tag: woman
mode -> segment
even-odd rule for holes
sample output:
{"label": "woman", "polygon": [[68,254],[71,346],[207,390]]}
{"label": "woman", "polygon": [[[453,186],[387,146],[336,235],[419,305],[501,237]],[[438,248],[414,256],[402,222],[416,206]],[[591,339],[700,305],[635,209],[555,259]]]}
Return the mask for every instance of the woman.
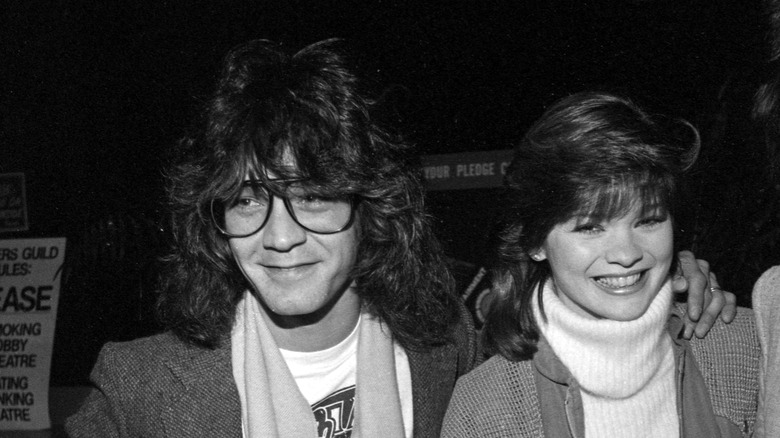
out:
{"label": "woman", "polygon": [[[528,132],[508,170],[505,208],[496,233],[497,259],[493,274],[496,297],[484,329],[485,344],[496,356],[459,380],[445,419],[442,436],[617,437],[709,437],[750,435],[756,414],[758,350],[752,311],[742,308],[731,325],[716,324],[706,339],[685,340],[681,335],[683,306],[673,308],[670,281],[678,266],[673,236],[678,177],[693,164],[698,152],[698,134],[686,123],[671,123],[651,117],[627,99],[608,94],[584,93],[566,98],[549,109]],[[685,142],[679,128],[693,134]]]}

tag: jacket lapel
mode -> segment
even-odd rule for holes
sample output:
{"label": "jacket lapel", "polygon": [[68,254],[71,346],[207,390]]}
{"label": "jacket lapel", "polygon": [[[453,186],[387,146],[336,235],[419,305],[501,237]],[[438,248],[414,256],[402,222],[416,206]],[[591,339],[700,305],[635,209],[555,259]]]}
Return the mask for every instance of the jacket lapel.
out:
{"label": "jacket lapel", "polygon": [[458,375],[457,367],[458,361],[456,350],[452,345],[448,344],[425,352],[407,351],[412,377],[414,422],[413,435],[419,437],[439,436],[441,424]]}
{"label": "jacket lapel", "polygon": [[240,402],[232,373],[230,340],[226,339],[217,350],[211,350],[189,346],[181,351],[181,355],[173,355],[167,365],[180,384],[170,395],[162,414],[166,437],[242,437]]}

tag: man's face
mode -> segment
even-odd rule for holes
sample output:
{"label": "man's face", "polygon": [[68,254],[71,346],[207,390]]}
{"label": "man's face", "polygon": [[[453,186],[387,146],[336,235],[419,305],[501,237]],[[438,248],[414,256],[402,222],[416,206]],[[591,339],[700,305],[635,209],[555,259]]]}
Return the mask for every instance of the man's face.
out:
{"label": "man's face", "polygon": [[566,305],[580,314],[592,317],[623,321],[635,320],[644,314],[668,277],[673,257],[673,234],[671,217],[665,212],[656,211],[641,215],[638,208],[634,208],[627,216],[602,222],[595,222],[588,218],[576,217],[554,227],[548,235],[540,253],[549,261],[556,292]]}
{"label": "man's face", "polygon": [[341,300],[344,291],[350,287],[353,281],[350,275],[356,261],[358,242],[358,230],[354,224],[345,230],[334,234],[317,234],[303,228],[292,218],[280,198],[275,198],[267,222],[258,232],[246,237],[229,239],[229,244],[235,258],[246,277],[253,285],[261,301],[274,313],[281,316],[301,316],[314,313],[335,302],[336,312],[339,305],[351,305],[355,300]]}

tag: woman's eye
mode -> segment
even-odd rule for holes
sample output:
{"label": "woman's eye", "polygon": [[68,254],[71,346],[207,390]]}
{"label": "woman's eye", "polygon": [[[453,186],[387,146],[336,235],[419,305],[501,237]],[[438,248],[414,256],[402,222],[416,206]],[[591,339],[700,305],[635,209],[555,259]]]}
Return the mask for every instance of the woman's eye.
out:
{"label": "woman's eye", "polygon": [[603,230],[603,226],[602,228],[600,224],[584,223],[586,224],[579,224],[575,226],[574,231],[575,232],[589,234],[593,234]]}
{"label": "woman's eye", "polygon": [[654,216],[650,217],[644,218],[638,222],[638,226],[647,227],[653,227],[660,224],[664,223],[669,218],[666,216]]}

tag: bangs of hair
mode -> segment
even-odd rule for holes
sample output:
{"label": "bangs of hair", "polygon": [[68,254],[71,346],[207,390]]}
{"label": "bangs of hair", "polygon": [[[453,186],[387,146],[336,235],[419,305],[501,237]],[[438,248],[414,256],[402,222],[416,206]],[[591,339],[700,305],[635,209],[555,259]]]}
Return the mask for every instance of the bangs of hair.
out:
{"label": "bangs of hair", "polygon": [[237,150],[238,159],[232,161],[232,165],[223,169],[225,177],[220,179],[224,182],[217,191],[217,198],[224,200],[234,199],[241,190],[242,183],[247,180],[259,181],[277,195],[283,195],[283,182],[293,180],[300,180],[300,187],[313,194],[330,197],[337,197],[352,194],[353,190],[348,189],[352,186],[342,175],[332,176],[326,173],[316,171],[321,165],[315,163],[323,161],[312,155],[310,147],[291,147],[291,138],[282,138],[274,144],[268,144],[268,140],[260,142],[247,142]]}
{"label": "bangs of hair", "polygon": [[279,113],[276,117],[263,123],[257,123],[251,138],[242,145],[239,153],[242,157],[244,176],[267,182],[277,179],[303,179],[306,185],[322,194],[335,195],[354,194],[365,170],[355,159],[362,145],[370,142],[368,136],[363,137],[357,136],[343,127],[338,117],[330,114],[318,114],[300,104],[295,104],[296,108],[292,111]]}
{"label": "bangs of hair", "polygon": [[575,208],[570,217],[575,216],[587,217],[597,221],[607,221],[625,216],[638,205],[640,210],[638,215],[643,216],[652,212],[660,210],[665,213],[672,213],[672,193],[674,189],[672,177],[646,172],[636,174],[623,174],[605,183],[593,183],[587,184],[576,192],[574,202]]}
{"label": "bangs of hair", "polygon": [[279,113],[276,117],[270,118],[250,117],[245,121],[247,130],[240,127],[234,127],[234,133],[244,133],[228,140],[233,146],[227,148],[214,173],[214,179],[221,182],[216,189],[218,197],[228,196],[240,190],[241,183],[248,178],[267,183],[277,179],[287,180],[294,179],[301,179],[329,194],[344,193],[351,184],[345,181],[343,159],[339,155],[343,152],[344,146],[339,144],[339,137],[334,133],[337,129],[325,127],[326,122],[302,121],[300,115]]}

